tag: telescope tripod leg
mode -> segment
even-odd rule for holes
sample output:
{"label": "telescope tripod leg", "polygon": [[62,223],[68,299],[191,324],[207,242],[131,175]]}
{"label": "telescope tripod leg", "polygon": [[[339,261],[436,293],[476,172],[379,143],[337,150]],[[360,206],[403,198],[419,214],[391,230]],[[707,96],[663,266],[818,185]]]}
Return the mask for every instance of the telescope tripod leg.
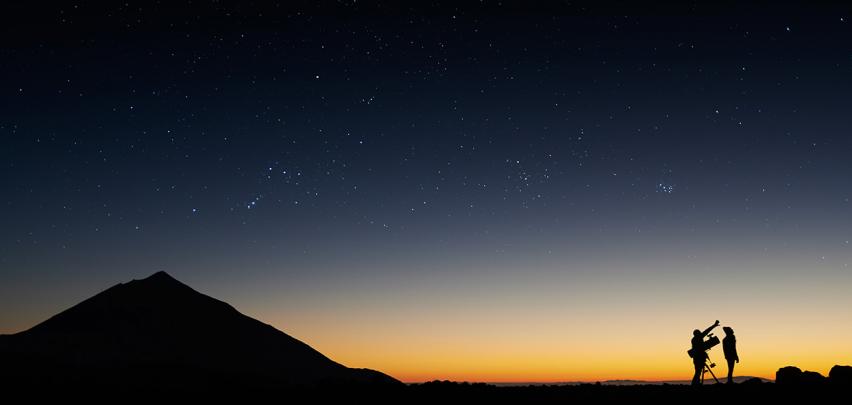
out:
{"label": "telescope tripod leg", "polygon": [[702,372],[701,379],[702,386],[704,382],[704,373],[709,372],[717,384],[721,383],[720,382],[713,372],[711,368],[705,363],[704,368],[704,372]]}

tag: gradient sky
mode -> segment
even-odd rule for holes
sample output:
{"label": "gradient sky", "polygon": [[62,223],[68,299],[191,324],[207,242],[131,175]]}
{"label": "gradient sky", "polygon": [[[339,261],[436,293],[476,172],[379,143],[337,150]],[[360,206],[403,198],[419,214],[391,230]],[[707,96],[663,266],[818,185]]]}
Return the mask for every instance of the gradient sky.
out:
{"label": "gradient sky", "polygon": [[[345,365],[378,369],[403,380],[548,381],[691,378],[692,364],[686,354],[692,330],[719,320],[737,330],[741,374],[771,377],[780,366],[794,365],[826,374],[831,365],[852,363],[852,131],[852,11],[842,6],[799,8],[791,2],[687,4],[620,9],[596,3],[541,2],[534,11],[512,2],[381,6],[359,2],[288,2],[260,7],[229,1],[210,4],[130,2],[2,7],[0,54],[0,334],[21,331],[114,284],[165,270],[180,280],[302,340]],[[724,368],[720,348],[709,353]]]}

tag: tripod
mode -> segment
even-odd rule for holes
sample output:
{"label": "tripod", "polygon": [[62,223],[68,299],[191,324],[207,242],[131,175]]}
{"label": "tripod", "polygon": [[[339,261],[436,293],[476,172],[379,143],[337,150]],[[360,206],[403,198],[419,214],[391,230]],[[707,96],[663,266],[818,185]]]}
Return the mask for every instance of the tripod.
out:
{"label": "tripod", "polygon": [[717,384],[721,383],[719,381],[711,369],[716,366],[714,365],[716,364],[711,361],[710,362],[709,354],[705,354],[705,362],[704,367],[701,374],[701,384],[703,385],[705,379],[705,375],[708,371],[709,372]]}

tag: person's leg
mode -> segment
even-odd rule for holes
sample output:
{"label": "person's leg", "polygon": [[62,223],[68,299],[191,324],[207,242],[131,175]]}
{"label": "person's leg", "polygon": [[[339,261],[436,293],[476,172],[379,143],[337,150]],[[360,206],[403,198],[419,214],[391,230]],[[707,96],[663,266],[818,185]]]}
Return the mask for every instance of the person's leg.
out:
{"label": "person's leg", "polygon": [[700,376],[703,370],[703,363],[701,364],[694,362],[694,374],[691,385],[696,386],[694,385],[699,385],[701,384],[700,380]]}
{"label": "person's leg", "polygon": [[728,378],[727,382],[730,384],[733,383],[733,379],[732,379],[735,361],[731,359],[727,359],[728,369]]}

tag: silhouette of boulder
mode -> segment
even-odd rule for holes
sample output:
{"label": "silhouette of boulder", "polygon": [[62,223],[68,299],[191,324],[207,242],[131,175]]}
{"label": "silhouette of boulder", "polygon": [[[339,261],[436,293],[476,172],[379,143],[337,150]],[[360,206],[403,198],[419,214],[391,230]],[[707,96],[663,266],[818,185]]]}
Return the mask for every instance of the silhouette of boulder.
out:
{"label": "silhouette of boulder", "polygon": [[830,383],[841,386],[852,387],[852,366],[834,365],[829,373],[828,379]]}
{"label": "silhouette of boulder", "polygon": [[747,386],[751,386],[763,384],[763,380],[760,378],[756,377],[752,377],[740,383]]}
{"label": "silhouette of boulder", "polygon": [[268,325],[244,315],[226,303],[197,292],[164,272],[158,272],[148,278],[114,286],[24,332],[0,337],[0,381],[39,387],[74,387],[86,391],[96,386],[121,391],[136,391],[156,387],[161,390],[207,391],[226,387],[271,390],[283,386],[304,386],[338,384],[402,384],[391,377],[373,370],[348,368],[333,361],[304,343]]}
{"label": "silhouette of boulder", "polygon": [[802,384],[807,385],[816,385],[824,383],[827,381],[826,377],[817,372],[809,371],[803,371],[801,378]]}
{"label": "silhouette of boulder", "polygon": [[817,372],[809,371],[803,371],[797,367],[789,366],[779,369],[776,373],[776,383],[780,385],[792,386],[803,385],[819,385],[824,383],[828,380],[824,376]]}
{"label": "silhouette of boulder", "polygon": [[793,366],[788,366],[780,368],[776,373],[776,377],[775,380],[777,384],[782,385],[797,385],[801,383],[802,377],[802,370],[797,367]]}

